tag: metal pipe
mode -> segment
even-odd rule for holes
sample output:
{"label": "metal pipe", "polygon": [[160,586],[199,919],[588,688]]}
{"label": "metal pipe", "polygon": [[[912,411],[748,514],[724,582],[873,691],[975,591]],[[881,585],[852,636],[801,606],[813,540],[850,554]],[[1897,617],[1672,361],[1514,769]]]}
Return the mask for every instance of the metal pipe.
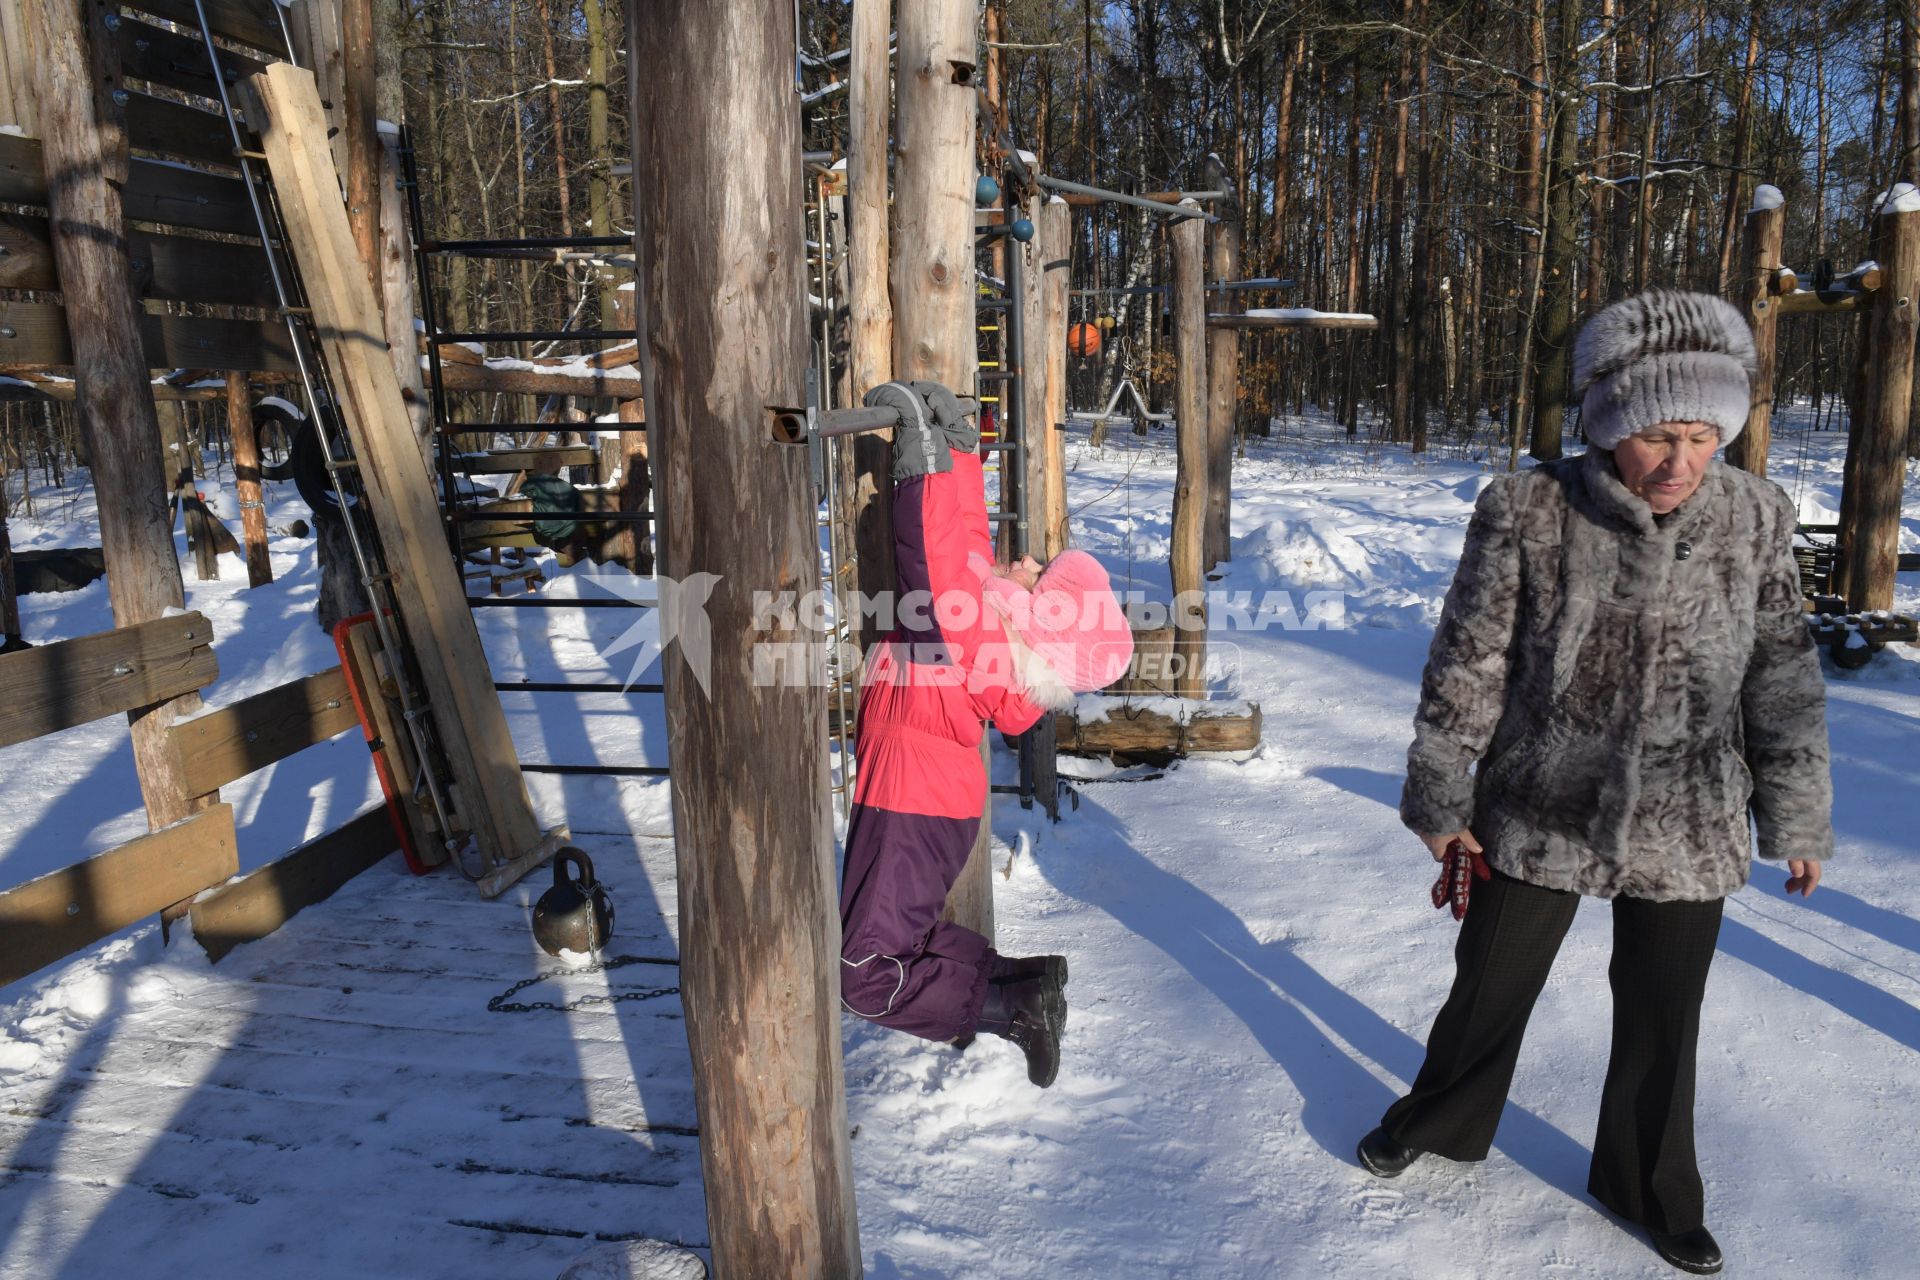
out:
{"label": "metal pipe", "polygon": [[1198,209],[1187,209],[1178,204],[1154,200],[1054,178],[1044,175],[1036,175],[1038,186],[1057,192],[1087,196],[1105,201],[1124,204],[1167,216],[1200,218],[1209,221],[1217,220],[1214,216]]}
{"label": "metal pipe", "polygon": [[[824,438],[854,435],[898,427],[901,420],[898,411],[883,405],[814,412],[810,426],[808,412],[801,410],[783,410],[775,413],[772,424],[772,439],[785,444],[803,444],[811,437]],[[963,396],[958,399],[964,413],[978,413],[979,401]]]}

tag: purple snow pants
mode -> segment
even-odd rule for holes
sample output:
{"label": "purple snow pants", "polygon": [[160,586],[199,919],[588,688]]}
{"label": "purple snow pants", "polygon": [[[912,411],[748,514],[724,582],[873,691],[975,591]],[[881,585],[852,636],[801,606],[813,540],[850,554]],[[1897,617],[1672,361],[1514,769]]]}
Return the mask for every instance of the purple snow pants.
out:
{"label": "purple snow pants", "polygon": [[979,828],[979,819],[942,818],[856,805],[851,816],[842,893],[842,1002],[849,1011],[868,1020],[929,1039],[948,1040],[973,1032],[978,1024],[993,952],[982,935],[938,918],[946,896],[965,865]]}

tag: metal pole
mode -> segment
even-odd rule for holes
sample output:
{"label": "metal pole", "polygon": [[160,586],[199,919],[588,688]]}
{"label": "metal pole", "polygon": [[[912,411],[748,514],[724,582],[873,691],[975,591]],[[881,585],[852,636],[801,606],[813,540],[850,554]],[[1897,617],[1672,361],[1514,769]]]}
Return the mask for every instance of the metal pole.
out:
{"label": "metal pole", "polygon": [[1212,221],[1216,220],[1214,216],[1199,209],[1189,209],[1173,204],[1045,176],[1040,174],[1035,178],[1039,185],[1047,189],[1067,194],[1075,194],[1144,209],[1165,216],[1185,218],[1189,217]]}

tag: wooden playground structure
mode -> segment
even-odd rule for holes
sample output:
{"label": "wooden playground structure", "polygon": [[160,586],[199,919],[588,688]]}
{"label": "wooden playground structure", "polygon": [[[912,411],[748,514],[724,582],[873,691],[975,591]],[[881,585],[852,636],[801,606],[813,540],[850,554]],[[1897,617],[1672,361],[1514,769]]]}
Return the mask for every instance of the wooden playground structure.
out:
{"label": "wooden playground structure", "polygon": [[[1257,747],[1258,706],[1206,706],[1207,572],[1228,557],[1241,334],[1251,329],[1365,329],[1373,317],[1235,309],[1241,255],[1230,193],[1132,195],[1065,184],[1031,172],[981,96],[972,0],[902,4],[891,55],[887,5],[855,3],[845,171],[802,153],[791,85],[792,5],[768,0],[629,7],[636,235],[579,240],[594,253],[626,246],[636,281],[616,328],[573,335],[596,350],[531,364],[488,357],[485,344],[525,335],[444,333],[434,324],[429,258],[525,246],[432,241],[403,197],[404,146],[373,120],[370,7],[355,0],[142,0],[138,15],[106,0],[0,0],[0,112],[23,130],[0,134],[0,203],[15,252],[0,260],[0,395],[73,402],[92,457],[114,631],[0,656],[8,687],[34,690],[0,714],[0,746],[126,713],[151,834],[0,896],[0,983],[22,976],[147,916],[185,917],[215,958],[276,928],[400,846],[421,871],[450,860],[491,898],[551,856],[568,831],[538,824],[473,619],[466,556],[528,547],[535,515],[591,528],[570,550],[678,580],[713,574],[711,668],[697,675],[676,649],[662,659],[680,912],[680,966],[714,1274],[727,1277],[860,1275],[841,1048],[829,725],[846,753],[848,667],[834,692],[756,680],[754,645],[820,644],[804,623],[758,617],[754,598],[816,587],[823,491],[841,598],[892,591],[886,445],[876,436],[779,435],[782,423],[819,422],[888,378],[937,380],[998,407],[1002,545],[1047,560],[1069,545],[1064,446],[1072,210],[1107,199],[1144,204],[1167,219],[1176,371],[1171,625],[1147,635],[1112,699],[1181,699],[1121,718],[1096,699],[1023,742],[1021,799],[1058,811],[1055,750],[1146,756]],[[225,405],[251,583],[268,580],[255,392],[298,387],[327,446],[329,481],[363,500],[355,553],[372,608],[340,635],[342,665],[200,717],[200,693],[217,679],[208,620],[188,612],[172,535],[177,502],[205,576],[224,532],[181,474],[181,404]],[[1920,273],[1920,212],[1881,214],[1875,268],[1805,291],[1782,264],[1777,206],[1749,216],[1742,289],[1763,361],[1738,465],[1765,467],[1773,327],[1783,313],[1864,308],[1872,338],[1831,591],[1871,644],[1911,637],[1881,617],[1891,602]],[[360,726],[398,798],[242,878],[222,785]],[[449,421],[448,395],[472,391],[607,400],[616,426],[595,444],[571,437],[557,407],[506,449],[460,450],[477,425]],[[564,465],[595,470],[573,510],[464,500],[461,476],[549,474]],[[992,938],[989,822],[947,912]],[[837,368],[805,311],[809,291],[845,301],[848,353]],[[18,610],[0,517],[0,607],[13,637]],[[986,151],[1005,203],[980,208],[976,168]],[[844,229],[820,236],[817,260],[803,242],[802,211]],[[983,249],[1003,284],[981,290]]]}

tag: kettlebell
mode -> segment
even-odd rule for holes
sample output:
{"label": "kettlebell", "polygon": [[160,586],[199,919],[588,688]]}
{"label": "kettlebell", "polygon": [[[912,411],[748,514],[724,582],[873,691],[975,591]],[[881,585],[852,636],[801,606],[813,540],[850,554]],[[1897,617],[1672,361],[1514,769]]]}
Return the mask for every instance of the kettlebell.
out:
{"label": "kettlebell", "polygon": [[[535,940],[549,955],[560,956],[563,950],[592,956],[605,946],[613,928],[614,910],[604,886],[596,881],[591,860],[582,850],[571,846],[558,849],[554,859],[554,883],[534,904],[532,926]],[[569,865],[577,869],[577,874],[569,875]]]}

